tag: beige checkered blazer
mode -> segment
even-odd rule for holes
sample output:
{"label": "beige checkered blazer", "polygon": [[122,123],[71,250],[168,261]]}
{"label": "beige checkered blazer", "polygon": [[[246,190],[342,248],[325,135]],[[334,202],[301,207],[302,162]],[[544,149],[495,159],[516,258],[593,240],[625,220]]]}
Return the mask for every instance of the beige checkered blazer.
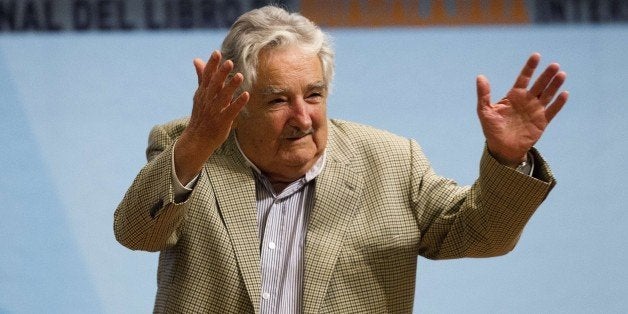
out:
{"label": "beige checkered blazer", "polygon": [[[554,180],[542,157],[535,151],[535,179],[500,165],[484,151],[481,161],[479,178],[472,187],[462,187],[434,173],[416,142],[377,129],[331,119],[328,158],[324,170],[316,180],[315,203],[307,228],[303,301],[303,313],[408,313],[412,311],[418,255],[436,259],[464,257],[483,257],[504,254],[513,249],[525,224],[553,186]],[[183,119],[155,127],[151,132],[147,152],[149,162],[139,173],[115,213],[114,229],[117,240],[133,250],[160,251],[155,313],[258,313],[261,293],[260,248],[256,219],[256,205],[254,177],[235,145],[233,136],[209,159],[193,192],[185,202],[176,204],[171,183],[171,151],[173,142],[186,126],[187,120]]]}

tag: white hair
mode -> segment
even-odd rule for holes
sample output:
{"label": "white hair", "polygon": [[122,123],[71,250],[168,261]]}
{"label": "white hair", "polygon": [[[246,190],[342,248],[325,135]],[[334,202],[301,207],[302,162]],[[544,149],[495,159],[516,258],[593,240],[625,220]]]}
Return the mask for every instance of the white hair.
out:
{"label": "white hair", "polygon": [[324,80],[330,89],[334,68],[334,53],[328,36],[317,26],[307,18],[298,13],[290,13],[281,8],[271,5],[250,11],[240,16],[232,26],[222,44],[221,50],[224,58],[232,60],[234,64],[232,75],[238,72],[243,73],[244,81],[239,91],[249,91],[258,77],[256,71],[258,65],[260,52],[265,49],[276,49],[294,45],[308,52],[316,53],[321,61]]}

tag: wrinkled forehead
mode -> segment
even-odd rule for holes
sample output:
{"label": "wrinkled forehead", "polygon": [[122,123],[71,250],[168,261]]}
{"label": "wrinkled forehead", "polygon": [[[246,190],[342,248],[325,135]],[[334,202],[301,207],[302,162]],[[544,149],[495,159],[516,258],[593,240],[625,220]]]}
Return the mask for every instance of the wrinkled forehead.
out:
{"label": "wrinkled forehead", "polygon": [[[269,84],[271,85],[259,86],[256,92],[261,96],[275,96],[289,94],[292,92],[292,88],[276,85]],[[314,81],[303,86],[301,86],[301,89],[307,91],[318,91],[323,92],[327,90],[327,84],[321,80],[317,80],[319,81]]]}
{"label": "wrinkled forehead", "polygon": [[280,86],[299,82],[319,87],[326,84],[324,79],[322,63],[318,55],[315,53],[297,46],[291,46],[266,49],[260,52],[257,67],[257,81],[255,85],[274,86]]}

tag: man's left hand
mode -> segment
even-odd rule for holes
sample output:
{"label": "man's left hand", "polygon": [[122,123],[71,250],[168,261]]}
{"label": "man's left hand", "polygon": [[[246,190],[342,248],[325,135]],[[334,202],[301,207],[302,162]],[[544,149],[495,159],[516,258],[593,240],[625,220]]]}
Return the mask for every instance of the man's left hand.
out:
{"label": "man's left hand", "polygon": [[525,161],[527,153],[540,138],[547,126],[562,108],[568,99],[568,92],[564,91],[555,96],[567,77],[565,72],[560,71],[560,66],[556,63],[551,63],[528,90],[528,86],[534,72],[540,61],[539,53],[534,53],[528,60],[516,80],[514,85],[498,103],[491,103],[490,86],[488,80],[483,75],[477,76],[477,89],[478,101],[477,110],[489,151],[500,163],[513,168]]}

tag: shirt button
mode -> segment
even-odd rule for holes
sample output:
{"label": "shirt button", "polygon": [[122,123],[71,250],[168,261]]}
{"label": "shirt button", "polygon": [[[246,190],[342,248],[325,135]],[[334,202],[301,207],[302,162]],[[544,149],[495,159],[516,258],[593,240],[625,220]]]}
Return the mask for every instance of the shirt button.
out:
{"label": "shirt button", "polygon": [[265,291],[262,295],[262,298],[266,300],[268,300],[270,297],[270,293],[266,292]]}
{"label": "shirt button", "polygon": [[270,242],[268,245],[269,249],[274,250],[276,248],[276,244],[274,242]]}

